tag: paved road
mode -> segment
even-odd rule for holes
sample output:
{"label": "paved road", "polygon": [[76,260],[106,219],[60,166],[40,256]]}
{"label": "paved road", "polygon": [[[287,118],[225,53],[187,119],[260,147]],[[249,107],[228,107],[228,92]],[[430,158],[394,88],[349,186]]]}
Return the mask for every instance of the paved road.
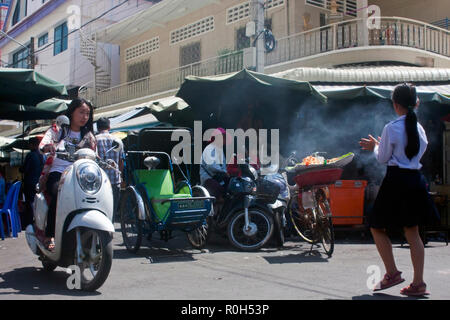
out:
{"label": "paved road", "polygon": [[[86,293],[67,289],[66,282],[68,275],[63,268],[58,268],[51,274],[43,272],[40,261],[28,250],[23,231],[17,239],[8,238],[4,241],[0,241],[0,300],[9,299],[81,299],[158,299],[171,300],[175,299],[202,300],[220,299],[231,300],[241,299],[260,300],[292,300],[331,299],[335,300],[404,299],[399,293],[401,286],[393,287],[379,294],[372,294],[366,285],[368,277],[367,268],[372,265],[382,265],[372,240],[363,240],[358,236],[353,236],[353,241],[341,237],[337,242],[334,254],[330,259],[324,254],[322,248],[316,248],[310,253],[310,245],[290,237],[284,248],[267,247],[260,251],[249,253],[235,251],[224,239],[214,238],[207,251],[192,250],[183,234],[179,234],[167,243],[156,239],[136,255],[128,253],[123,245],[120,231],[114,234],[114,258],[111,272],[105,284],[96,293]],[[429,299],[444,300],[450,299],[449,283],[450,275],[450,247],[443,242],[430,242],[426,249],[426,264],[425,279],[432,294]],[[399,269],[403,271],[407,281],[412,281],[412,267],[410,261],[408,246],[401,247],[399,243],[394,245],[394,251]]]}

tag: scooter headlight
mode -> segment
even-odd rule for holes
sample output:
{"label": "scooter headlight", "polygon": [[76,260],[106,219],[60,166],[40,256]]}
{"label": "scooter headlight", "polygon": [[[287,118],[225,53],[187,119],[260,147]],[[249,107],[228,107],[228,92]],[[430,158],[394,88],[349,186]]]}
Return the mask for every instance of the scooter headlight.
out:
{"label": "scooter headlight", "polygon": [[77,178],[80,186],[83,191],[90,194],[95,194],[100,190],[102,182],[102,176],[100,168],[92,164],[84,164],[79,167],[77,171]]}

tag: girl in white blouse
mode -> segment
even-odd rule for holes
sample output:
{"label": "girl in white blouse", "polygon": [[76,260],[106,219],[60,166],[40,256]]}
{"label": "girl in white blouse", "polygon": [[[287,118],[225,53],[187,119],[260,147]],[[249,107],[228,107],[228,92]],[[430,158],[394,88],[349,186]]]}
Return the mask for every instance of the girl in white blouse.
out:
{"label": "girl in white blouse", "polygon": [[402,227],[406,238],[410,246],[414,275],[412,283],[400,291],[401,294],[419,296],[429,294],[426,290],[426,285],[423,280],[424,260],[424,246],[419,234],[419,224],[423,224],[432,207],[423,176],[419,170],[422,166],[420,160],[426,149],[428,142],[424,129],[418,122],[414,110],[419,104],[415,87],[405,83],[395,87],[392,96],[393,107],[399,117],[385,126],[381,136],[377,139],[370,135],[368,139],[362,138],[360,144],[363,150],[373,151],[379,162],[387,165],[387,170],[372,211],[369,215],[369,225],[378,251],[386,268],[386,273],[383,279],[375,286],[374,291],[386,289],[405,281],[396,266],[393,254],[391,242],[386,232],[386,228],[397,227]]}

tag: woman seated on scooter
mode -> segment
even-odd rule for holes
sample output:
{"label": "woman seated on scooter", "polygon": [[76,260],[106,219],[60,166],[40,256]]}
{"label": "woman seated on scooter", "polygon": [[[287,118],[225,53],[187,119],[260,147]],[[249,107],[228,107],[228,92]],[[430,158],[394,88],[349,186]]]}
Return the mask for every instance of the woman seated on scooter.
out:
{"label": "woman seated on scooter", "polygon": [[[93,106],[86,100],[77,98],[71,101],[66,114],[70,121],[69,125],[63,125],[61,129],[55,137],[52,131],[52,128],[48,129],[38,148],[44,153],[49,153],[53,156],[56,151],[63,151],[71,153],[82,148],[89,148],[96,151],[96,140],[93,131]],[[72,163],[59,158],[55,157],[52,163],[46,183],[46,192],[51,199],[48,211],[47,220],[45,246],[50,250],[54,250],[55,223],[56,221],[56,205],[58,188],[58,184],[63,171]]]}
{"label": "woman seated on scooter", "polygon": [[[223,147],[224,144],[229,144],[230,140],[226,134],[225,128],[217,128],[213,134],[209,145],[204,150],[202,154],[200,169],[200,175],[201,185],[205,187],[209,191],[210,195],[216,197],[216,204],[221,205],[224,201],[223,199],[229,179]],[[222,139],[216,139],[217,136],[222,136]]]}

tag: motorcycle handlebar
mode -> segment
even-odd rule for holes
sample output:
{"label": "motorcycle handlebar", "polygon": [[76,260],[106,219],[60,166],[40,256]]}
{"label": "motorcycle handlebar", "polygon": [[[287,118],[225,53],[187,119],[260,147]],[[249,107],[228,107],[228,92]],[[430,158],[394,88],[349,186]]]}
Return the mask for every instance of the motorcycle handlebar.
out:
{"label": "motorcycle handlebar", "polygon": [[[110,161],[114,162],[114,167],[112,164],[108,163],[109,160],[104,161],[98,158],[97,157],[94,161],[101,167],[105,169],[111,169],[119,173],[121,173],[121,171],[120,170],[116,168],[117,164],[112,160],[111,159]],[[66,152],[56,151],[54,154],[50,153],[45,153],[46,156],[53,155],[59,155],[63,157],[61,159],[69,162],[73,162],[77,161],[74,159],[73,155],[68,152]]]}

